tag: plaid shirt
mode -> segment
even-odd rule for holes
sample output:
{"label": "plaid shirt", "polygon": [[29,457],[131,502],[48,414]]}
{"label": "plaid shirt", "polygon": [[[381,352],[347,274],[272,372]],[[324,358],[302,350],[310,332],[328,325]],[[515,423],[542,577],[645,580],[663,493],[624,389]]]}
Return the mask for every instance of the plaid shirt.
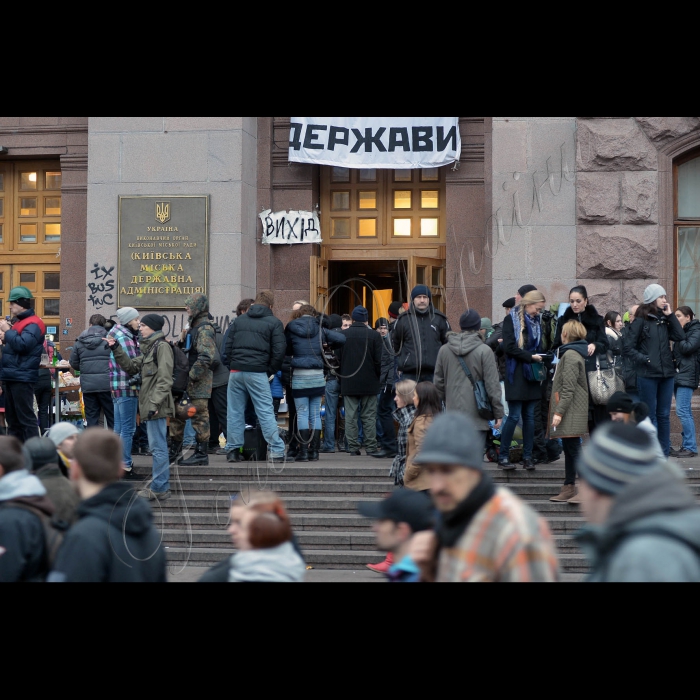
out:
{"label": "plaid shirt", "polygon": [[396,486],[404,487],[404,480],[406,467],[408,448],[408,432],[414,420],[415,414],[417,410],[414,405],[410,405],[394,412],[393,416],[399,425],[399,431],[397,440],[398,446],[397,455],[392,466],[390,477],[394,477]]}
{"label": "plaid shirt", "polygon": [[509,490],[501,487],[494,496],[477,514],[455,547],[441,551],[439,566],[438,581],[445,583],[451,582],[542,583],[559,582],[559,569],[556,549],[548,525],[524,502]]}
{"label": "plaid shirt", "polygon": [[[134,387],[130,386],[131,376],[123,370],[116,362],[113,353],[110,358],[110,376],[112,396],[114,399],[123,398],[138,398],[139,394],[138,387]],[[131,360],[141,355],[137,338],[132,331],[120,325],[116,325],[107,337],[116,339]]]}

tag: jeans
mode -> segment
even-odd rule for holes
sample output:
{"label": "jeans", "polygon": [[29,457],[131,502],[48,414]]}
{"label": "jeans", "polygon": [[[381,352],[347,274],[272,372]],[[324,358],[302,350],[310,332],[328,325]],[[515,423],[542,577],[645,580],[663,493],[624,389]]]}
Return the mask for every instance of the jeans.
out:
{"label": "jeans", "polygon": [[105,429],[114,430],[114,406],[111,393],[99,392],[101,393],[92,393],[84,394],[85,413],[87,425],[87,428],[98,427],[100,419],[100,413],[103,412],[105,420]]}
{"label": "jeans", "polygon": [[676,390],[676,409],[677,415],[681,422],[683,427],[683,440],[682,449],[697,454],[698,450],[695,421],[692,412],[692,399],[694,392],[693,388],[679,387]]}
{"label": "jeans", "polygon": [[[511,401],[509,404],[510,414],[503,428],[501,442],[502,446],[501,455],[501,461],[506,461],[513,439],[515,431],[522,416],[523,422],[524,450],[524,460],[531,460],[533,455],[535,428],[535,411],[539,401],[531,401],[527,402],[517,401]],[[506,452],[505,456],[503,453],[504,449]]]}
{"label": "jeans", "polygon": [[650,408],[650,418],[658,431],[660,443],[665,456],[669,457],[671,448],[670,425],[670,418],[673,396],[675,388],[675,379],[650,379],[638,376],[638,388],[641,400]]}
{"label": "jeans", "polygon": [[322,431],[321,409],[321,397],[311,398],[295,398],[297,413],[298,427],[299,431],[306,430],[311,430],[318,434]]}
{"label": "jeans", "polygon": [[331,451],[335,451],[336,447],[336,431],[338,407],[340,392],[340,382],[336,379],[331,379],[327,382],[325,399],[326,403],[326,414],[324,424],[324,449]]}
{"label": "jeans", "polygon": [[123,443],[123,459],[127,469],[133,469],[133,464],[132,454],[133,441],[136,430],[136,423],[139,404],[139,399],[135,397],[123,397],[113,399],[114,409],[114,432],[118,434],[121,438]]}
{"label": "jeans", "polygon": [[576,465],[582,450],[582,443],[581,438],[565,438],[562,440],[565,456],[565,463],[566,475],[565,486],[575,486],[577,475]]}
{"label": "jeans", "polygon": [[[379,441],[383,450],[391,454],[397,454],[398,448],[393,414],[396,409],[395,402],[395,392],[393,387],[389,385],[379,397],[378,402],[378,418],[377,420]],[[381,436],[378,428],[381,427]]]}
{"label": "jeans", "polygon": [[228,393],[228,423],[226,451],[230,453],[242,449],[245,442],[245,413],[248,399],[252,399],[258,422],[268,445],[271,458],[282,459],[285,455],[286,447],[280,436],[277,421],[275,417],[271,388],[268,376],[264,373],[237,372],[231,374]]}
{"label": "jeans", "polygon": [[377,419],[377,396],[357,397],[349,397],[345,396],[346,420],[346,435],[350,453],[360,450],[359,433],[359,419],[361,415],[365,436],[364,445],[367,453],[377,453],[376,423]]}
{"label": "jeans", "polygon": [[192,421],[188,420],[185,425],[183,445],[186,447],[196,447],[197,443],[197,438],[196,433],[192,425]]}
{"label": "jeans", "polygon": [[34,384],[15,382],[5,382],[3,387],[5,400],[6,418],[9,436],[15,437],[22,443],[39,436],[37,417],[34,411]]}
{"label": "jeans", "polygon": [[42,436],[47,432],[50,426],[50,411],[53,394],[52,388],[36,389],[35,394],[38,408],[40,431]]}
{"label": "jeans", "polygon": [[151,490],[156,493],[164,493],[170,490],[170,467],[169,452],[167,442],[167,436],[168,430],[167,419],[147,421],[146,426],[150,448],[153,455],[153,477]]}

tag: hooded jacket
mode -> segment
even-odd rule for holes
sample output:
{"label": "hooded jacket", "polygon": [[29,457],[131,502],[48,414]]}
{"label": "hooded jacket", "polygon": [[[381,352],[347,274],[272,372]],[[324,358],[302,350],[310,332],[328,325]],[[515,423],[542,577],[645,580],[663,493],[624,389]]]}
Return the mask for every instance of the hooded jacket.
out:
{"label": "hooded jacket", "polygon": [[29,511],[13,507],[13,503],[30,505],[51,519],[54,514],[54,508],[47,496],[46,490],[37,477],[30,475],[28,471],[21,470],[7,475],[0,480],[0,583],[37,582],[44,581],[48,573],[48,564],[46,560],[46,540],[44,527],[39,517]]}
{"label": "hooded jacket", "polygon": [[232,557],[229,578],[229,583],[304,583],[306,575],[306,564],[294,547],[292,543],[288,542],[278,547],[271,549],[241,552]]}
{"label": "hooded jacket", "polygon": [[[605,322],[603,317],[599,314],[594,306],[589,304],[581,314],[575,314],[570,307],[559,320],[556,333],[553,350],[556,352],[563,344],[562,337],[562,332],[565,325],[571,321],[578,321],[585,327],[587,332],[586,341],[588,345],[592,344],[596,345],[596,354],[607,354],[609,347],[607,337],[605,330]],[[586,357],[587,371],[596,371],[596,357]]]}
{"label": "hooded jacket", "polygon": [[154,527],[152,511],[147,502],[137,498],[131,485],[122,483],[107,485],[98,495],[82,503],[78,512],[78,521],[68,533],[61,548],[49,582],[62,583],[167,583],[166,557],[161,545],[161,536]]}
{"label": "hooded jacket", "polygon": [[225,355],[232,371],[273,375],[282,369],[286,353],[287,344],[284,327],[281,321],[274,316],[271,308],[256,304],[245,314],[236,319],[227,336]]}
{"label": "hooded jacket", "polygon": [[641,481],[629,487],[618,496],[606,524],[602,527],[588,526],[577,535],[578,542],[588,557],[593,569],[588,581],[596,583],[691,583],[700,583],[700,509],[686,484],[665,466],[657,470]]}
{"label": "hooded jacket", "polygon": [[77,513],[80,503],[80,499],[73,485],[63,474],[58,464],[48,464],[37,470],[35,474],[46,490],[48,497],[55,509],[54,515],[56,520],[69,526],[74,524],[77,519]]}
{"label": "hooded jacket", "polygon": [[82,333],[75,345],[70,362],[73,369],[81,373],[81,389],[83,394],[96,393],[111,393],[110,364],[112,352],[105,340],[108,334],[104,327],[94,326]]}
{"label": "hooded jacket", "polygon": [[[571,344],[560,347],[558,355],[559,359],[554,378],[553,385],[548,428],[550,432],[549,439],[573,438],[582,436],[588,433],[589,397],[589,389],[586,368],[586,362],[588,358],[588,343],[584,339]],[[551,429],[552,421],[555,414],[562,417],[562,421],[556,432]]]}
{"label": "hooded jacket", "polygon": [[674,358],[677,370],[675,385],[679,388],[688,388],[697,390],[700,385],[700,320],[695,319],[685,326],[684,331],[686,336],[686,340],[674,343]]}
{"label": "hooded jacket", "polygon": [[496,421],[501,419],[506,415],[502,402],[502,391],[496,359],[492,350],[486,345],[478,332],[465,332],[460,334],[451,332],[448,336],[448,344],[440,350],[435,371],[435,385],[448,411],[458,411],[467,415],[472,419],[477,430],[484,432],[489,430],[489,422],[479,416],[473,385],[460,363],[460,358],[465,362],[475,382],[483,381],[490,399]]}
{"label": "hooded jacket", "polygon": [[340,350],[341,364],[341,394],[345,397],[377,396],[381,391],[380,379],[382,370],[382,347],[383,341],[379,333],[369,328],[361,322],[356,322],[342,333],[346,338],[346,345]]}
{"label": "hooded jacket", "polygon": [[304,316],[289,323],[285,332],[285,336],[287,340],[287,355],[292,358],[291,365],[293,369],[308,370],[323,370],[327,367],[324,358],[323,343],[328,345],[334,350],[339,349],[346,344],[346,337],[340,332],[322,329],[319,319],[309,316]]}
{"label": "hooded jacket", "polygon": [[397,321],[393,330],[393,335],[392,339],[394,350],[398,357],[398,371],[402,374],[416,375],[420,373],[425,374],[432,374],[436,367],[438,355],[441,349],[447,342],[447,336],[451,329],[447,317],[442,313],[436,310],[432,304],[426,312],[418,312],[413,303],[409,311],[401,316]]}
{"label": "hooded jacket", "polygon": [[[112,350],[115,359],[120,366],[132,376],[141,374],[142,382],[139,397],[139,410],[142,421],[166,419],[175,416],[175,405],[172,393],[174,364],[174,353],[161,330],[142,342],[140,347],[142,354],[132,360],[118,344]],[[151,419],[150,413],[158,414]],[[155,357],[157,351],[157,363]]]}
{"label": "hooded jacket", "polygon": [[191,400],[209,400],[212,394],[214,373],[211,367],[217,355],[216,336],[216,330],[209,318],[208,306],[204,305],[205,297],[191,302],[194,314],[190,321],[190,329],[188,336],[190,347],[188,354],[190,367],[189,384],[187,392]]}
{"label": "hooded jacket", "polygon": [[[5,382],[18,382],[36,384],[39,377],[39,370],[46,333],[46,328],[43,322],[35,316],[35,311],[31,309],[17,316],[17,322],[13,328],[5,333],[4,346],[0,371],[0,381]],[[20,324],[31,319],[32,322],[22,328]],[[20,327],[21,333],[14,329]]]}
{"label": "hooded jacket", "polygon": [[671,341],[680,342],[686,340],[685,334],[676,316],[672,314],[667,317],[659,311],[659,315],[650,315],[648,319],[638,318],[632,323],[629,330],[624,336],[624,355],[639,376],[650,379],[669,379],[675,376],[676,370],[670,345]]}

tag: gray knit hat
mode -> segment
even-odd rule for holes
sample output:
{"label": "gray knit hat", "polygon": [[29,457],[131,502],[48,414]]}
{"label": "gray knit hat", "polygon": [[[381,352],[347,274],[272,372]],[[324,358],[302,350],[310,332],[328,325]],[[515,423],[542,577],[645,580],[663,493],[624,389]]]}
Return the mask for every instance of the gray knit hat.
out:
{"label": "gray knit hat", "polygon": [[584,449],[578,464],[579,475],[593,488],[604,495],[617,496],[628,487],[642,479],[662,466],[651,438],[648,434],[633,426],[621,424],[608,423],[597,430],[589,443]]}
{"label": "gray knit hat", "polygon": [[455,465],[482,471],[484,466],[485,437],[477,431],[472,421],[461,413],[453,412],[448,412],[435,420],[426,437],[421,451],[414,463],[418,465],[436,464],[441,465]]}
{"label": "gray knit hat", "polygon": [[140,314],[136,309],[129,307],[125,307],[117,311],[117,315],[120,325],[125,326],[129,323],[139,318]]}
{"label": "gray knit hat", "polygon": [[57,448],[67,439],[74,435],[78,435],[80,432],[75,425],[68,423],[59,423],[51,428],[47,436]]}
{"label": "gray knit hat", "polygon": [[666,290],[660,285],[656,284],[652,284],[645,290],[644,299],[644,304],[652,304],[658,300],[659,298],[667,296]]}

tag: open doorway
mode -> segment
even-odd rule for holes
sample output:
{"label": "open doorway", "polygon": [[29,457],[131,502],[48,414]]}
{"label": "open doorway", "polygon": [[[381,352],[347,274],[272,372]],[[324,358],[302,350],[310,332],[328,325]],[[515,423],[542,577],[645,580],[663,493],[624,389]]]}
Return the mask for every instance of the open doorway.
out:
{"label": "open doorway", "polygon": [[329,284],[334,293],[329,305],[329,314],[349,315],[356,306],[365,305],[370,314],[370,322],[373,326],[379,317],[388,318],[388,308],[392,302],[406,303],[408,294],[408,265],[406,260],[386,260],[384,261],[330,261],[329,266]]}

